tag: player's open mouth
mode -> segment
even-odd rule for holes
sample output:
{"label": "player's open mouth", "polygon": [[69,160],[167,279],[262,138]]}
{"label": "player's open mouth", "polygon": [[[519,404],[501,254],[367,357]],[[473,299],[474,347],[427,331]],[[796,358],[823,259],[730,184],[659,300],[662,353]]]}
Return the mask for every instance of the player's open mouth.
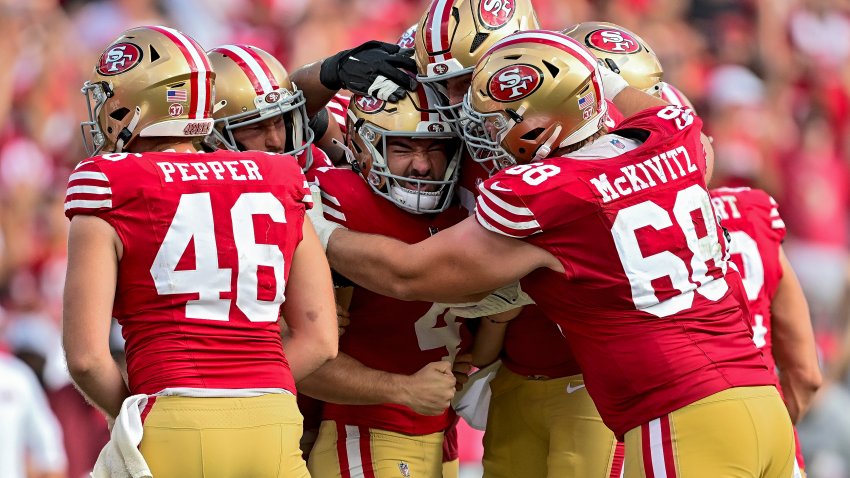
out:
{"label": "player's open mouth", "polygon": [[430,184],[418,182],[410,181],[400,181],[399,183],[403,188],[415,191],[431,192],[435,192],[438,186],[435,184]]}

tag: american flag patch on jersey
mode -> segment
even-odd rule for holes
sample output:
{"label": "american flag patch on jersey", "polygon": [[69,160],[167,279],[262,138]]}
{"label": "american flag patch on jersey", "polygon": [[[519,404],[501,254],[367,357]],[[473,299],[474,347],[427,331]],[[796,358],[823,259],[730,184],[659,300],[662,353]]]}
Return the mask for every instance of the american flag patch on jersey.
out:
{"label": "american flag patch on jersey", "polygon": [[184,102],[188,100],[187,93],[185,90],[180,90],[168,89],[166,95],[168,102]]}

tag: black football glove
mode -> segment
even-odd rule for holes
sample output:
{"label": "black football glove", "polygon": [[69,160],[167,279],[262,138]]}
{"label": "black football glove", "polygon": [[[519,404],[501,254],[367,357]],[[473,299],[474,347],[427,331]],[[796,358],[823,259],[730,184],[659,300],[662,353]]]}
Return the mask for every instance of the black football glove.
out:
{"label": "black football glove", "polygon": [[416,87],[416,80],[402,70],[416,72],[416,64],[409,49],[401,49],[398,45],[376,41],[369,41],[352,49],[339,52],[323,61],[320,71],[320,83],[330,90],[347,89],[356,94],[371,96],[385,101],[396,102],[404,97],[406,90],[413,91]]}

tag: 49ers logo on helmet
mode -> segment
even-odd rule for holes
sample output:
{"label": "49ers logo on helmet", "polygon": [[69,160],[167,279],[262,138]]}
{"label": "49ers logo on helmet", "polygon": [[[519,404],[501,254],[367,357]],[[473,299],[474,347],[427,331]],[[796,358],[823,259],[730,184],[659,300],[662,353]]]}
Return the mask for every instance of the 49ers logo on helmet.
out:
{"label": "49ers logo on helmet", "polygon": [[627,32],[615,29],[601,29],[591,32],[586,38],[587,44],[592,47],[601,51],[612,53],[627,54],[635,53],[640,51],[640,45],[636,39]]}
{"label": "49ers logo on helmet", "polygon": [[513,16],[515,9],[515,0],[481,0],[479,4],[479,15],[481,20],[485,26],[491,29],[497,29],[505,25]]}
{"label": "49ers logo on helmet", "polygon": [[142,59],[142,50],[135,44],[126,42],[122,42],[109,47],[101,56],[97,68],[98,73],[105,76],[110,76],[122,73],[131,69],[140,63]]}
{"label": "49ers logo on helmet", "polygon": [[535,66],[524,64],[506,66],[492,75],[488,83],[488,95],[498,102],[513,102],[524,98],[535,91],[542,83],[542,73]]}
{"label": "49ers logo on helmet", "polygon": [[382,100],[376,98],[365,96],[357,96],[354,101],[357,108],[365,113],[375,113],[381,111],[384,107],[386,103]]}

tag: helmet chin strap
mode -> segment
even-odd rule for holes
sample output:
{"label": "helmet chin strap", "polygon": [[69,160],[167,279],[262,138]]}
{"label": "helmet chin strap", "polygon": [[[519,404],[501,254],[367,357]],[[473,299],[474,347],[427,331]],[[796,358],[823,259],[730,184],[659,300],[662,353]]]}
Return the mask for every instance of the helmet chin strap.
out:
{"label": "helmet chin strap", "polygon": [[125,145],[132,137],[133,132],[137,126],[140,119],[141,109],[138,105],[134,111],[134,115],[129,124],[119,132],[116,143],[115,152],[119,153],[122,152]]}
{"label": "helmet chin strap", "polygon": [[562,128],[560,124],[558,124],[552,133],[546,141],[546,142],[537,149],[533,158],[532,157],[532,162],[548,157],[552,150],[551,148],[553,144],[556,140],[560,133]]}

